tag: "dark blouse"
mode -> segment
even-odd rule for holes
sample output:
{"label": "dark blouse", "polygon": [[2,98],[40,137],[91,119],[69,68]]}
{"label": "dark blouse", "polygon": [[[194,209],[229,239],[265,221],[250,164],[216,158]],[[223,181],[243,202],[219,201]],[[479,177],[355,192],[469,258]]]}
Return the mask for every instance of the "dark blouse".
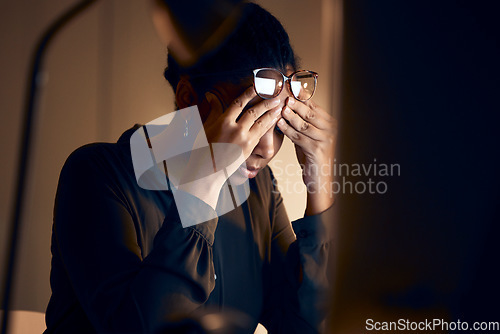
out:
{"label": "dark blouse", "polygon": [[47,333],[156,332],[176,319],[215,311],[230,315],[228,319],[245,321],[243,333],[253,333],[259,321],[272,333],[306,333],[319,331],[326,315],[331,257],[333,223],[332,208],[318,215],[305,217],[290,224],[280,195],[275,186],[270,168],[266,166],[250,183],[250,196],[244,204],[219,218],[186,228],[182,228],[171,191],[146,190],[139,187],[134,175],[129,142],[135,127],[123,134],[117,143],[98,143],[81,147],[70,155],[61,172],[56,198],[52,239],[51,297],[46,313]]}

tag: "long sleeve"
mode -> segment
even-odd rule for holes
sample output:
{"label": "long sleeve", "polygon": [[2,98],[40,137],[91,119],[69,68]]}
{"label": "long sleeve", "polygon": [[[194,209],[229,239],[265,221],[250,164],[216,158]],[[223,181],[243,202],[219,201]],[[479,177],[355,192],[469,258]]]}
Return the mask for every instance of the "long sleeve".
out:
{"label": "long sleeve", "polygon": [[[83,147],[71,155],[61,172],[54,215],[54,245],[79,304],[90,322],[97,332],[152,332],[163,326],[172,316],[189,314],[205,303],[215,286],[212,248],[217,218],[185,229],[182,226],[173,200],[163,193],[157,200],[166,207],[166,216],[154,239],[150,252],[145,254],[141,227],[135,214],[136,210],[128,199],[131,195],[119,177],[120,173],[111,169],[120,167],[108,165],[107,160],[95,155],[95,150]],[[193,210],[193,216],[208,209],[208,205],[200,201],[198,210]]]}
{"label": "long sleeve", "polygon": [[273,229],[271,245],[271,254],[266,277],[267,285],[265,296],[264,309],[261,321],[271,334],[286,333],[313,333],[322,332],[328,308],[328,304],[331,272],[333,264],[333,256],[334,206],[319,215],[307,216],[290,223],[285,210],[281,196],[276,187],[276,181],[272,179],[275,186],[273,193],[274,210],[272,214],[273,222]]}

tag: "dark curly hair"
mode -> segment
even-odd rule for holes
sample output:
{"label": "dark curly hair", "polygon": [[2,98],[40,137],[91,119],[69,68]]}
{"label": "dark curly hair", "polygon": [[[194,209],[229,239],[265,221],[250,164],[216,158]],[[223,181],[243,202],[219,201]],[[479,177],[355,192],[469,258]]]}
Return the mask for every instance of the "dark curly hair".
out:
{"label": "dark curly hair", "polygon": [[212,88],[216,83],[230,83],[239,84],[250,77],[253,69],[265,67],[277,68],[286,74],[286,67],[290,65],[293,70],[297,69],[297,60],[287,34],[280,22],[270,13],[255,3],[243,3],[241,9],[241,17],[237,26],[224,43],[215,50],[201,58],[195,65],[188,67],[183,67],[169,54],[167,58],[167,67],[164,72],[164,76],[170,84],[175,92],[181,76],[186,75],[197,94],[201,96]]}

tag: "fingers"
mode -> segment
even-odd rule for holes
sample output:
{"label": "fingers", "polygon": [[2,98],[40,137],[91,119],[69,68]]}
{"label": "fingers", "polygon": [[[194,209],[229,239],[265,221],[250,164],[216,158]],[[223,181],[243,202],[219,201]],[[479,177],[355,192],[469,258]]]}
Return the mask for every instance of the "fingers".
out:
{"label": "fingers", "polygon": [[[267,111],[275,111],[281,109],[276,107],[278,107],[280,103],[280,98],[273,98],[275,99],[264,100],[246,110],[242,115],[238,122],[241,126],[248,130],[253,126],[255,122],[261,118]],[[274,119],[274,116],[270,119]]]}
{"label": "fingers", "polygon": [[[248,131],[251,137],[255,139],[259,139],[272,127],[276,124],[281,115],[280,99],[278,98],[263,100],[250,108],[244,112],[243,111],[246,106],[256,95],[255,90],[250,86],[242,95],[236,99],[234,101],[228,109],[228,113],[227,117],[232,120],[236,121],[242,131]],[[240,115],[242,116],[238,119]]]}
{"label": "fingers", "polygon": [[287,124],[285,120],[282,117],[278,122],[277,124],[280,130],[295,144],[301,147],[307,147],[311,146],[312,143],[317,142],[317,141],[301,133],[295,129],[291,126]]}
{"label": "fingers", "polygon": [[312,139],[316,140],[320,140],[324,139],[324,130],[319,129],[312,124],[305,120],[297,113],[291,110],[289,106],[285,106],[282,113],[283,118],[287,120],[290,125],[298,132]]}
{"label": "fingers", "polygon": [[310,124],[319,129],[324,130],[331,129],[334,122],[334,118],[315,103],[311,100],[304,102],[297,101],[293,98],[289,97],[286,102],[286,105],[293,111],[297,114],[306,122]]}
{"label": "fingers", "polygon": [[311,101],[304,103],[288,98],[287,102],[282,113],[283,118],[277,124],[280,130],[296,144],[301,147],[306,151],[313,152],[320,147],[327,151],[330,146],[334,145],[334,139],[336,124],[335,119],[322,109]]}
{"label": "fingers", "polygon": [[231,121],[236,122],[236,120],[245,107],[256,95],[255,91],[253,87],[249,87],[249,88],[245,90],[242,94],[231,103],[226,111],[228,119]]}
{"label": "fingers", "polygon": [[278,104],[277,106],[270,110],[266,112],[255,121],[251,126],[249,130],[250,134],[260,139],[271,127],[275,126],[276,122],[281,118],[281,108]]}

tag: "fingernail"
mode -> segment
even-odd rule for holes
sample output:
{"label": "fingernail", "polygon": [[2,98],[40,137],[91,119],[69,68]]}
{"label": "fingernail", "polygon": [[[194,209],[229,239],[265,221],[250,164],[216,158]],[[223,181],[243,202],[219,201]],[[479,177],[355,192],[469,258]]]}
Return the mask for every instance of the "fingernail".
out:
{"label": "fingernail", "polygon": [[290,114],[291,111],[290,108],[286,107],[285,108],[284,110],[285,114]]}
{"label": "fingernail", "polygon": [[278,125],[282,126],[286,123],[285,122],[282,118],[278,121]]}
{"label": "fingernail", "polygon": [[289,97],[288,99],[288,103],[286,104],[290,105],[290,106],[295,104],[295,100],[293,98]]}
{"label": "fingernail", "polygon": [[275,99],[277,100],[273,100],[270,105],[273,107],[276,106],[281,102],[280,99]]}

